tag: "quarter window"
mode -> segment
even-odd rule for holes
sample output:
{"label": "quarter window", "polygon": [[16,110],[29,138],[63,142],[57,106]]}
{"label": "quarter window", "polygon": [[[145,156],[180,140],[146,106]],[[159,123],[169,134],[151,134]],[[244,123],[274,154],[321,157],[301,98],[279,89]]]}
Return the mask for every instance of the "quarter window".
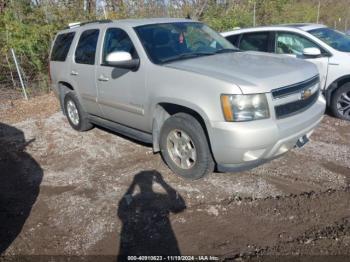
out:
{"label": "quarter window", "polygon": [[77,63],[84,64],[93,65],[95,64],[95,60],[96,48],[99,34],[99,30],[95,29],[90,29],[92,30],[87,30],[82,33],[80,37],[79,42],[76,49],[75,56],[75,62]]}
{"label": "quarter window", "polygon": [[269,40],[269,33],[267,32],[261,32],[257,33],[253,33],[243,34],[242,38],[240,42],[240,49],[244,51],[255,51],[268,52]]}
{"label": "quarter window", "polygon": [[276,53],[281,54],[292,54],[300,56],[303,54],[303,49],[313,47],[321,49],[320,48],[320,47],[311,41],[302,36],[296,34],[285,32],[278,32],[276,38]]}
{"label": "quarter window", "polygon": [[226,39],[232,44],[237,47],[238,46],[238,42],[239,38],[240,35],[229,35],[231,36],[227,36]]}
{"label": "quarter window", "polygon": [[51,61],[58,61],[62,62],[65,61],[67,56],[72,42],[74,38],[75,33],[73,32],[69,32],[71,33],[60,34],[57,36],[51,53]]}
{"label": "quarter window", "polygon": [[135,48],[130,38],[126,32],[124,30],[116,28],[109,28],[106,32],[105,37],[102,62],[104,64],[108,55],[113,52],[123,51],[131,54],[132,58],[138,58],[138,56]]}

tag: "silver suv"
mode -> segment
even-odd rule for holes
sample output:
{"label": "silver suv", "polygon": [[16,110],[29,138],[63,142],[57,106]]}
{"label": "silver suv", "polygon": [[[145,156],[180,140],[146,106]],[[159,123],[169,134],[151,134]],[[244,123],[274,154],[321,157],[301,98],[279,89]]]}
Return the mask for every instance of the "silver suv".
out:
{"label": "silver suv", "polygon": [[255,52],[241,52],[224,38],[204,24],[184,19],[147,19],[141,20],[101,21],[73,25],[58,33],[53,44],[50,57],[50,74],[53,87],[71,126],[78,131],[85,131],[96,125],[104,127],[133,138],[153,145],[154,152],[160,152],[168,166],[177,174],[186,178],[197,179],[214,170],[215,165],[218,171],[234,171],[253,167],[282,154],[296,146],[301,147],[307,142],[313,130],[322,119],[325,108],[325,100],[319,91],[320,81],[316,66],[311,63],[296,59]]}

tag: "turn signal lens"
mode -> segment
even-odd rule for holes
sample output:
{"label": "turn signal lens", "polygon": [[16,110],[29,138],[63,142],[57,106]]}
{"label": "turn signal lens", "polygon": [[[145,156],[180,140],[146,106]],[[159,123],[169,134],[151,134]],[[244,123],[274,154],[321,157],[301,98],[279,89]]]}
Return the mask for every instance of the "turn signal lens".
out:
{"label": "turn signal lens", "polygon": [[222,95],[221,98],[221,102],[224,115],[226,121],[228,121],[232,122],[233,121],[233,117],[232,108],[230,100],[230,96],[226,95]]}

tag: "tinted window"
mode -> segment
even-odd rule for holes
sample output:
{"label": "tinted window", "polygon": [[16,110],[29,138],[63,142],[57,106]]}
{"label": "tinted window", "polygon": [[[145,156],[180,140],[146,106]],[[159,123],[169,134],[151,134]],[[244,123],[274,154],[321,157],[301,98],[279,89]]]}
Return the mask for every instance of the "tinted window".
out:
{"label": "tinted window", "polygon": [[265,32],[260,32],[262,33],[255,33],[243,34],[242,38],[240,42],[240,49],[246,51],[257,51],[268,52],[269,33]]}
{"label": "tinted window", "polygon": [[106,31],[104,44],[103,53],[103,57],[102,62],[105,63],[107,57],[110,53],[119,51],[123,51],[127,52],[131,54],[133,58],[137,58],[138,56],[136,52],[136,50],[132,42],[127,33],[123,30],[115,28],[111,28]]}
{"label": "tinted window", "polygon": [[335,49],[339,51],[346,52],[350,52],[350,31],[347,31],[349,35],[345,35],[345,34],[335,30],[328,28],[320,28],[322,29],[317,29],[309,31],[310,33],[321,40]]}
{"label": "tinted window", "polygon": [[238,46],[238,40],[240,35],[229,35],[231,36],[227,36],[226,39],[231,43],[236,46]]}
{"label": "tinted window", "polygon": [[320,47],[311,41],[304,37],[296,34],[285,32],[278,32],[276,36],[276,53],[281,54],[289,54],[302,55],[303,53],[304,48],[306,48],[315,47],[320,49]]}
{"label": "tinted window", "polygon": [[90,29],[92,30],[87,30],[82,33],[80,37],[78,45],[76,49],[75,56],[75,62],[77,63],[93,65],[95,62],[95,58],[97,42],[98,40],[99,30],[95,29]]}
{"label": "tinted window", "polygon": [[51,61],[65,61],[68,53],[75,34],[74,32],[69,32],[71,33],[61,34],[56,37],[56,38],[51,54]]}

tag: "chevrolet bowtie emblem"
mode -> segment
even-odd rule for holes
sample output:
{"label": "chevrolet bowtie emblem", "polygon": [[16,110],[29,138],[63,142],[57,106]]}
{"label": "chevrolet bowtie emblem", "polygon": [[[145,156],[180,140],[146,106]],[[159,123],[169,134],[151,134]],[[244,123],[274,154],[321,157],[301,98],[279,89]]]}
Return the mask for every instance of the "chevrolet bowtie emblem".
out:
{"label": "chevrolet bowtie emblem", "polygon": [[312,90],[310,89],[306,89],[301,92],[301,96],[300,98],[301,100],[305,100],[309,98],[312,94]]}

